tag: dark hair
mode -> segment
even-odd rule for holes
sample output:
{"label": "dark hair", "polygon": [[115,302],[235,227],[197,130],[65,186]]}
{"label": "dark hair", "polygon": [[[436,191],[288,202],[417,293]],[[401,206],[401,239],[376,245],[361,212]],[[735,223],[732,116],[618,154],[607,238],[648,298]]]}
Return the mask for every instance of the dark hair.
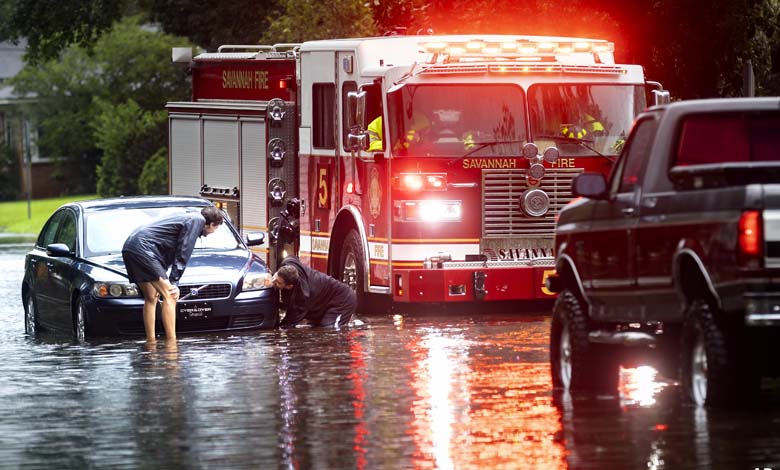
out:
{"label": "dark hair", "polygon": [[299,272],[294,266],[290,265],[283,265],[277,270],[276,275],[282,279],[284,283],[290,285],[297,284],[299,277]]}
{"label": "dark hair", "polygon": [[206,224],[212,224],[221,225],[224,220],[221,210],[213,206],[209,206],[202,209],[201,212],[202,216],[206,219]]}

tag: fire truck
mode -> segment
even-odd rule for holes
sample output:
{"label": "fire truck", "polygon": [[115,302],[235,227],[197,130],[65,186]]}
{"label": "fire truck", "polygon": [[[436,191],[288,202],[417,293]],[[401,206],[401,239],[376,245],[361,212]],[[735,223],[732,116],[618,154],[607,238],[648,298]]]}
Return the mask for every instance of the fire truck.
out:
{"label": "fire truck", "polygon": [[615,64],[613,43],[603,40],[557,37],[461,35],[455,36],[405,36],[328,40],[268,46],[228,46],[192,57],[191,50],[174,49],[174,61],[188,63],[192,74],[192,101],[169,103],[169,193],[202,196],[222,206],[246,237],[268,236],[260,252],[273,270],[285,255],[295,254],[312,267],[344,281],[357,291],[360,303],[378,295],[396,304],[489,302],[553,299],[543,282],[554,270],[554,224],[559,210],[572,200],[571,179],[584,171],[609,172],[637,113],[645,109],[652,96],[657,101],[669,96],[657,82],[646,81],[642,66]]}

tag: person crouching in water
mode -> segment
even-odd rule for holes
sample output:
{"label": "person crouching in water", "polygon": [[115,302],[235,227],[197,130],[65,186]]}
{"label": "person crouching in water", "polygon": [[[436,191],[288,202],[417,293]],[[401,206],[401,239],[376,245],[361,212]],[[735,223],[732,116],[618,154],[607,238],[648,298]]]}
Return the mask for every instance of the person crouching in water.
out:
{"label": "person crouching in water", "polygon": [[[130,281],[137,284],[144,298],[143,317],[147,340],[154,342],[157,299],[162,296],[162,321],[167,340],[176,340],[176,303],[179,297],[179,290],[177,284],[183,273],[190,258],[198,237],[213,234],[224,221],[221,211],[213,206],[203,208],[200,212],[185,212],[169,216],[140,227],[130,234],[124,244],[122,253]],[[171,269],[169,278],[166,272]]]}
{"label": "person crouching in water", "polygon": [[348,324],[355,313],[357,306],[357,297],[355,292],[347,285],[327,275],[302,264],[298,257],[290,256],[283,260],[273,278],[273,283],[275,287],[281,290],[283,302],[286,307],[286,313],[284,318],[281,322],[281,327],[292,327],[305,320],[314,326],[334,327],[339,328]]}

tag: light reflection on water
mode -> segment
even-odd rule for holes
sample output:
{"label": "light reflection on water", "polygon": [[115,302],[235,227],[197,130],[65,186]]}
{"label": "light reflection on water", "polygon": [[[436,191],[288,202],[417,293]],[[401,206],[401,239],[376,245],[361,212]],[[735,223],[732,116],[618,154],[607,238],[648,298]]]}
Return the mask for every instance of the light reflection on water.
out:
{"label": "light reflection on water", "polygon": [[[647,366],[622,369],[619,396],[575,398],[552,392],[548,361],[549,319],[545,316],[376,316],[367,318],[368,326],[340,332],[311,329],[181,337],[175,345],[160,340],[152,346],[135,339],[103,339],[76,346],[68,338],[46,335],[34,340],[24,336],[20,290],[23,251],[0,251],[0,400],[0,466],[84,468],[94,467],[354,469],[397,468],[435,469],[744,468],[780,468],[780,439],[775,428],[780,419],[777,386],[763,395],[764,410],[712,412],[679,403],[675,385]],[[735,436],[734,429],[750,430]]]}

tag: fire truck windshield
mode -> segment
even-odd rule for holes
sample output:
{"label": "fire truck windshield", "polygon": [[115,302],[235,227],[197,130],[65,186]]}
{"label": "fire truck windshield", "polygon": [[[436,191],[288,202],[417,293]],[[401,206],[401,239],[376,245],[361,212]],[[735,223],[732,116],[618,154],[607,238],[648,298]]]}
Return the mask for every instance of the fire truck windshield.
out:
{"label": "fire truck windshield", "polygon": [[460,157],[466,154],[481,156],[520,156],[523,144],[527,141],[524,109],[525,97],[521,87],[513,85],[460,84],[454,85],[421,85],[407,84],[388,94],[388,110],[390,147],[395,156],[427,156]]}
{"label": "fire truck windshield", "polygon": [[534,143],[541,149],[549,145],[555,145],[563,155],[570,156],[615,155],[619,154],[632,125],[635,116],[646,107],[645,92],[642,86],[631,85],[569,84],[538,84],[530,86],[528,93],[531,137]]}

